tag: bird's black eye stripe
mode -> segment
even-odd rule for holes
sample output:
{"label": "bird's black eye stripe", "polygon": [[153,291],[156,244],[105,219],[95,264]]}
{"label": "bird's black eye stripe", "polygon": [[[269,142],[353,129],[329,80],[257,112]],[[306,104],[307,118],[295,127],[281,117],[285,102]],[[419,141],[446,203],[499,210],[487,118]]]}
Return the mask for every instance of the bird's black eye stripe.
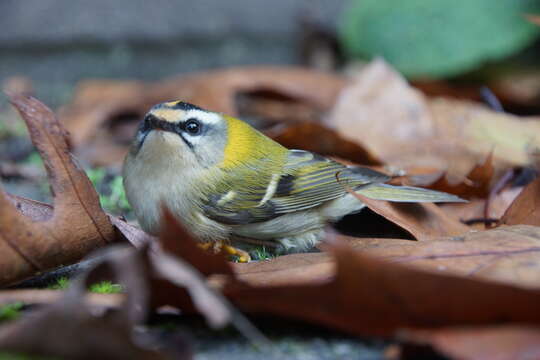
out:
{"label": "bird's black eye stripe", "polygon": [[159,129],[171,132],[176,132],[175,124],[167,121],[162,120],[153,115],[150,114],[145,117],[142,127],[152,129]]}
{"label": "bird's black eye stripe", "polygon": [[162,120],[151,114],[148,114],[140,125],[139,130],[140,133],[146,133],[153,129],[157,129],[176,133],[182,137],[182,133],[186,133],[193,136],[201,135],[204,130],[205,130],[201,121],[195,118],[191,118],[184,122],[176,123],[166,121]]}
{"label": "bird's black eye stripe", "polygon": [[203,127],[201,122],[197,119],[191,118],[186,121],[183,126],[185,132],[189,133],[191,135],[200,135]]}

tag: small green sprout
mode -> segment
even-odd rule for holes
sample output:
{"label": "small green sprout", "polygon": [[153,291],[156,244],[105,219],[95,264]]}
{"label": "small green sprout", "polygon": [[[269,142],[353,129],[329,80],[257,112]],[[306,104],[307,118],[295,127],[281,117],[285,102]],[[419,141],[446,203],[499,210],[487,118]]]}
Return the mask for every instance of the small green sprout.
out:
{"label": "small green sprout", "polygon": [[274,258],[275,256],[272,252],[268,251],[264,245],[263,246],[257,247],[252,250],[251,253],[253,260],[268,260]]}
{"label": "small green sprout", "polygon": [[24,354],[20,353],[4,352],[0,352],[0,360],[52,360],[56,359],[52,357],[48,357],[33,355]]}
{"label": "small green sprout", "polygon": [[[110,281],[102,281],[89,286],[89,291],[96,293],[119,293],[123,291],[122,286],[118,284],[115,284]],[[46,288],[53,290],[64,290],[68,288],[70,284],[70,280],[66,277],[61,277],[56,280],[57,281]]]}
{"label": "small green sprout", "polygon": [[27,136],[28,132],[25,124],[23,120],[19,118],[13,118],[13,115],[10,113],[1,112],[0,115],[0,138],[16,137],[20,137]]}
{"label": "small green sprout", "polygon": [[102,168],[94,168],[87,171],[87,175],[100,195],[100,203],[105,210],[114,213],[130,212],[130,206],[127,200],[123,185],[123,180],[121,176],[115,176],[110,180],[111,177],[107,175],[106,169]]}
{"label": "small green sprout", "polygon": [[55,290],[64,290],[68,288],[69,286],[69,279],[66,277],[60,277],[52,284],[47,287],[48,289]]}
{"label": "small green sprout", "polygon": [[14,320],[20,317],[22,308],[23,308],[24,304],[23,302],[13,302],[15,303],[8,304],[0,307],[0,323],[5,321]]}
{"label": "small green sprout", "polygon": [[122,286],[119,284],[115,284],[109,281],[104,281],[97,283],[90,286],[90,291],[95,293],[110,294],[119,293],[123,291]]}
{"label": "small green sprout", "polygon": [[106,172],[104,168],[94,168],[86,170],[86,173],[90,180],[93,184],[96,188],[97,187],[101,186],[106,174]]}
{"label": "small green sprout", "polygon": [[24,161],[25,164],[32,165],[39,167],[44,168],[43,161],[40,155],[37,151],[33,151]]}

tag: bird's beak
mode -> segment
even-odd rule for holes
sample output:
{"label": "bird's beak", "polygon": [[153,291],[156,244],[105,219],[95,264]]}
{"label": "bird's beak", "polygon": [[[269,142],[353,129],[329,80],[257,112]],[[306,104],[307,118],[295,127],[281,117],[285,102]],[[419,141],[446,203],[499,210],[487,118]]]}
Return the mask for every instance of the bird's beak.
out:
{"label": "bird's beak", "polygon": [[151,114],[147,114],[139,126],[136,137],[137,151],[141,148],[150,132],[153,130],[162,130],[160,125],[161,121],[157,118]]}

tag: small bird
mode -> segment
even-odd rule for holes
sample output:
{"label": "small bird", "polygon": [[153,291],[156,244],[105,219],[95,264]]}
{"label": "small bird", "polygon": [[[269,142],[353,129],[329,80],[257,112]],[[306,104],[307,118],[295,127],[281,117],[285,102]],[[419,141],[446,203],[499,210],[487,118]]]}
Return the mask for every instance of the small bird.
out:
{"label": "small bird", "polygon": [[365,167],[350,167],[308,151],[287,149],[237,118],[209,111],[182,101],[160,103],[151,108],[142,121],[123,166],[123,178],[127,197],[143,230],[151,234],[159,233],[162,203],[202,242],[207,244],[245,238],[275,243],[286,252],[306,251],[322,240],[325,226],[328,222],[334,222],[346,215],[360,211],[365,205],[350,193],[350,189],[369,198],[400,202],[462,202],[460,198],[450,194],[414,187],[388,185],[389,176]]}

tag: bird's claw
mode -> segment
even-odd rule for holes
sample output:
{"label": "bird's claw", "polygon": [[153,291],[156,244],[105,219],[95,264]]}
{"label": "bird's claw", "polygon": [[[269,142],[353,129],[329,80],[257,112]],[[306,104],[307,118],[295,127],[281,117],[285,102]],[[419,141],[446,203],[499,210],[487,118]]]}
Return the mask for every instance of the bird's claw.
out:
{"label": "bird's claw", "polygon": [[236,256],[238,262],[242,263],[246,263],[252,260],[251,259],[250,254],[245,251],[224,243],[223,241],[218,241],[214,242],[210,242],[200,243],[199,247],[206,251],[211,249],[215,253],[223,253],[232,256]]}

